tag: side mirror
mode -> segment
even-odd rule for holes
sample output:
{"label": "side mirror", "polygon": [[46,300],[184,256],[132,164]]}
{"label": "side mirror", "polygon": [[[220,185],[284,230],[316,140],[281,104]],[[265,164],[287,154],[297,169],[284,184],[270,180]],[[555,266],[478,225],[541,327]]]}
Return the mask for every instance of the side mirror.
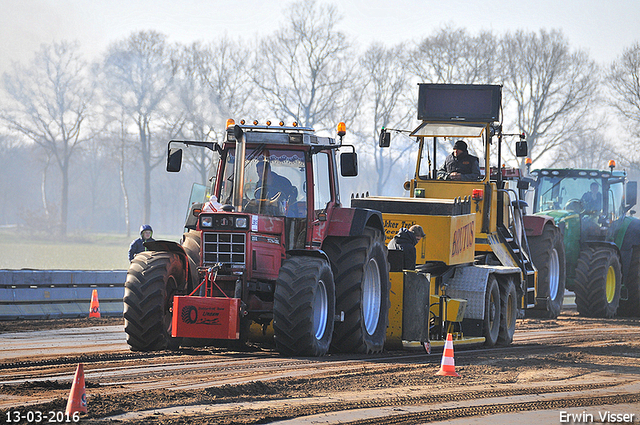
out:
{"label": "side mirror", "polygon": [[528,155],[528,150],[527,141],[524,140],[516,142],[516,156],[519,157],[527,157]]}
{"label": "side mirror", "polygon": [[527,190],[532,182],[533,182],[533,180],[528,178],[522,178],[518,180],[517,184],[517,188],[521,190]]}
{"label": "side mirror", "polygon": [[340,155],[341,175],[344,177],[350,177],[357,176],[358,172],[357,156],[356,152],[345,152]]}
{"label": "side mirror", "polygon": [[389,147],[390,145],[390,138],[391,134],[388,132],[383,128],[382,128],[380,133],[379,142],[379,147]]}
{"label": "side mirror", "polygon": [[169,149],[167,161],[167,168],[166,168],[168,172],[179,172],[181,169],[182,153],[182,149],[177,148]]}
{"label": "side mirror", "polygon": [[630,207],[634,206],[637,202],[637,181],[629,181],[626,185],[626,203],[628,207]]}

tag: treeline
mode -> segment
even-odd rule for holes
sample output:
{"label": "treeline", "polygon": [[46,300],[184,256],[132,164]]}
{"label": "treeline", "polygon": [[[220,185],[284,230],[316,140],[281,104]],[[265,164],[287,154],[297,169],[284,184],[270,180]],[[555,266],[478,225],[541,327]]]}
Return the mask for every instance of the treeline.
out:
{"label": "treeline", "polygon": [[343,182],[342,201],[353,191],[389,195],[402,195],[402,183],[414,173],[415,143],[400,133],[393,136],[392,149],[377,149],[377,135],[381,127],[412,129],[416,124],[417,82],[502,84],[504,100],[504,130],[526,134],[533,164],[600,168],[611,155],[630,170],[639,169],[640,156],[627,149],[635,143],[640,121],[640,44],[621,48],[619,58],[613,64],[597,64],[586,52],[573,49],[560,31],[469,34],[465,29],[446,27],[393,47],[375,43],[365,48],[351,43],[339,27],[339,11],[335,6],[304,0],[288,5],[289,15],[284,24],[266,37],[253,40],[220,39],[186,45],[168,42],[168,35],[153,31],[135,32],[125,39],[115,41],[98,57],[87,59],[80,56],[80,43],[64,41],[42,46],[28,65],[15,64],[3,77],[0,117],[0,179],[0,225],[20,225],[47,233],[65,234],[69,231],[136,232],[140,223],[149,223],[163,233],[179,233],[186,213],[190,181],[207,182],[211,154],[196,148],[187,149],[185,170],[177,176],[164,173],[166,146],[170,139],[222,141],[226,118],[295,122],[332,135],[339,120],[347,122],[347,143],[355,144],[359,153],[362,178]]}

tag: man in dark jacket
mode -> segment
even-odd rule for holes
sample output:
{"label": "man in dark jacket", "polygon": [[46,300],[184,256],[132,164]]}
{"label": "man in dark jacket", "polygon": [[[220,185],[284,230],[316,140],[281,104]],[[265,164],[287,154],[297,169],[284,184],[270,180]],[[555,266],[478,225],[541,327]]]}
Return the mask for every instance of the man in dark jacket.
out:
{"label": "man in dark jacket", "polygon": [[403,269],[408,270],[414,270],[416,265],[416,245],[425,235],[423,228],[419,225],[414,225],[409,228],[401,228],[388,245],[388,250],[399,250],[403,251]]}
{"label": "man in dark jacket", "polygon": [[438,179],[450,180],[473,181],[477,181],[481,175],[478,158],[469,154],[467,144],[461,140],[457,140],[454,145],[452,154],[448,155],[443,166],[438,171]]}
{"label": "man in dark jacket", "polygon": [[152,236],[153,231],[150,225],[145,224],[140,227],[140,237],[132,242],[129,249],[129,261],[132,261],[137,254],[146,250],[145,246],[143,244],[148,241],[153,241]]}
{"label": "man in dark jacket", "polygon": [[[295,202],[298,194],[297,190],[286,177],[279,175],[271,170],[270,163],[259,161],[256,165],[256,169],[258,177],[255,194],[256,198],[275,198],[280,192],[281,196],[281,200],[287,202]],[[263,190],[265,191],[263,197]]]}

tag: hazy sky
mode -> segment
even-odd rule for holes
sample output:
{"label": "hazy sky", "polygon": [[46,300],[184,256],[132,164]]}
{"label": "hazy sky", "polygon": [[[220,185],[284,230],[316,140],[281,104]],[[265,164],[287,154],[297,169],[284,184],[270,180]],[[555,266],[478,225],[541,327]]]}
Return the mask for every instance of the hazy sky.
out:
{"label": "hazy sky", "polygon": [[[0,73],[5,72],[12,61],[24,62],[30,59],[42,43],[64,40],[79,40],[87,59],[94,59],[113,41],[125,38],[134,31],[153,29],[167,35],[170,40],[184,43],[213,40],[225,34],[250,40],[257,34],[268,34],[283,23],[287,1],[257,0],[100,0],[0,0]],[[616,58],[623,50],[640,40],[640,0],[474,0],[344,0],[340,1],[321,1],[336,4],[343,18],[339,28],[364,47],[373,41],[380,41],[390,45],[403,41],[420,39],[446,24],[466,28],[472,35],[483,29],[489,29],[499,34],[509,30],[524,29],[530,31],[561,29],[573,47],[587,50],[595,61],[606,63]]]}

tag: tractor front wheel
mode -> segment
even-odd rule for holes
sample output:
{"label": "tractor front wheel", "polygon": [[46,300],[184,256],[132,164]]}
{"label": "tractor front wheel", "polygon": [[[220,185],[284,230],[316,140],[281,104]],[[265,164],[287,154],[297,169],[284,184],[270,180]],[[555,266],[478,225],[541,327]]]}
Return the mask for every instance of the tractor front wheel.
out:
{"label": "tractor front wheel", "polygon": [[289,258],[283,262],[276,284],[274,296],[274,319],[273,324],[276,347],[281,354],[295,356],[322,356],[328,352],[330,345],[334,326],[335,304],[335,290],[333,276],[328,262],[320,258],[303,256]]}
{"label": "tractor front wheel", "polygon": [[532,262],[538,270],[538,282],[540,295],[549,297],[548,310],[527,310],[525,314],[529,317],[534,317],[555,319],[560,313],[563,305],[566,279],[565,254],[563,241],[563,237],[559,230],[547,224],[543,229],[543,233],[539,236],[529,238],[529,242]]}
{"label": "tractor front wheel", "polygon": [[611,318],[615,316],[620,300],[622,271],[617,252],[609,248],[598,247],[584,249],[580,254],[577,265],[575,283],[576,308],[580,314],[589,317]]}
{"label": "tractor front wheel", "polygon": [[132,261],[129,268],[125,284],[124,305],[125,330],[127,342],[133,351],[150,351],[179,348],[180,338],[171,337],[173,297],[186,291],[186,278],[183,260],[179,254],[170,252],[145,251],[138,254]]}

